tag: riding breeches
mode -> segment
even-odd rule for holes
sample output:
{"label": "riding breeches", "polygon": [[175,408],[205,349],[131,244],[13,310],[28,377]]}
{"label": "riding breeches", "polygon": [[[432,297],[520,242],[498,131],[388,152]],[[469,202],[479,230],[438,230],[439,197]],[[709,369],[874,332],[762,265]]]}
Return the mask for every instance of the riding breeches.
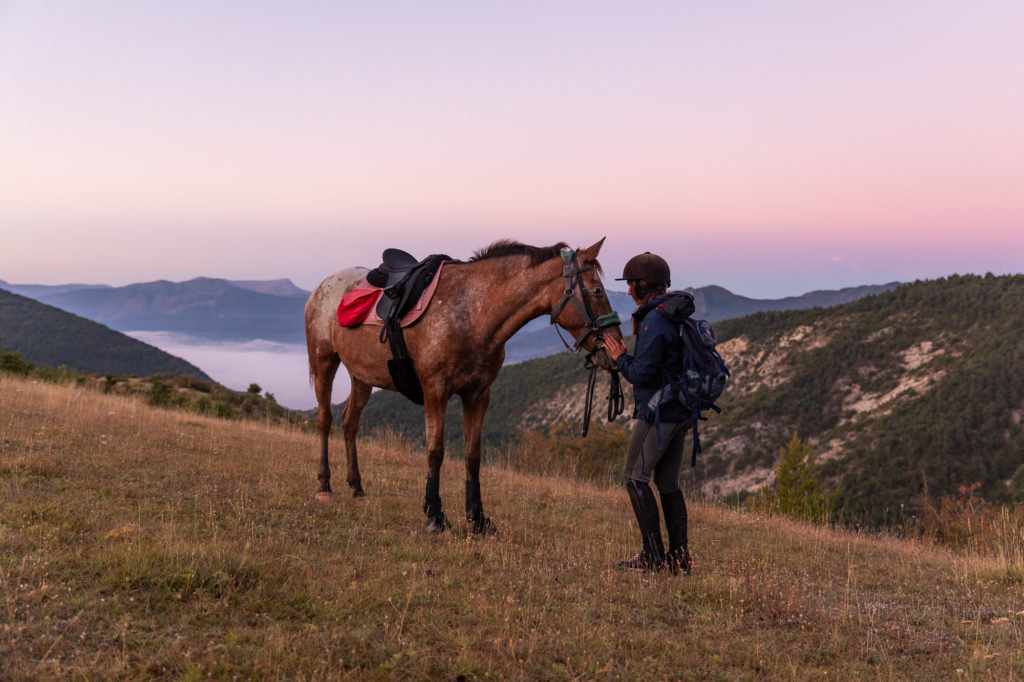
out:
{"label": "riding breeches", "polygon": [[658,431],[653,424],[639,419],[634,421],[633,431],[627,450],[623,475],[626,482],[631,480],[648,484],[652,477],[660,493],[670,493],[679,489],[679,475],[682,462],[686,434],[692,425],[689,421],[679,422],[660,422],[660,434],[661,448],[658,447]]}

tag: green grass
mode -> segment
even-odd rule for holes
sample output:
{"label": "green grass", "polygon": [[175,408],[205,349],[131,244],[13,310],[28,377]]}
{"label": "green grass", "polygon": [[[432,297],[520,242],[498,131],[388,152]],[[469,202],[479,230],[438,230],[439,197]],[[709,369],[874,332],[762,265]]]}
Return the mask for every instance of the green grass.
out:
{"label": "green grass", "polygon": [[469,537],[462,513],[464,471],[458,457],[450,457],[442,472],[442,494],[454,531],[438,538],[421,532],[425,456],[395,438],[362,442],[361,464],[368,500],[351,500],[344,490],[344,449],[334,443],[335,501],[315,503],[317,437],[295,429],[215,419],[149,407],[140,399],[0,376],[0,679],[248,679],[427,678],[576,679],[983,678],[1012,679],[1024,671],[1024,591],[1019,576],[998,559],[912,542],[816,527],[690,501],[694,576],[679,577],[621,572],[614,563],[634,553],[638,540],[625,493],[621,489],[484,467],[484,508],[500,527],[497,538]]}

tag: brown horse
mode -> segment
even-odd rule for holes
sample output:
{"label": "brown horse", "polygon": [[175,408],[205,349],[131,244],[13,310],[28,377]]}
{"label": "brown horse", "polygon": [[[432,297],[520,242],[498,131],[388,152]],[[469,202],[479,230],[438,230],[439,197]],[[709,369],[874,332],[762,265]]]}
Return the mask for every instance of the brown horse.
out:
{"label": "brown horse", "polygon": [[[439,473],[444,457],[444,429],[446,405],[453,395],[460,395],[463,405],[463,436],[465,445],[467,517],[475,533],[494,532],[495,526],[484,516],[479,484],[482,427],[490,396],[490,388],[502,367],[505,343],[530,320],[546,314],[577,339],[576,347],[592,351],[594,361],[605,370],[614,367],[603,348],[603,332],[622,338],[603,287],[597,257],[604,239],[575,253],[562,243],[549,247],[535,247],[502,240],[478,251],[469,262],[450,262],[442,269],[434,297],[421,319],[404,330],[406,344],[423,389],[428,471],[424,508],[427,531],[438,533],[450,527],[440,505]],[[351,378],[351,394],[341,417],[348,465],[347,480],[355,498],[364,496],[357,459],[356,438],[360,417],[374,387],[396,390],[386,364],[391,357],[390,345],[381,342],[379,326],[340,327],[335,318],[341,296],[364,280],[366,268],[352,268],[336,272],[317,286],[305,306],[305,320],[310,371],[318,402],[318,426],[321,442],[318,500],[331,499],[328,441],[332,423],[331,398],[333,381],[339,364],[344,364]]]}

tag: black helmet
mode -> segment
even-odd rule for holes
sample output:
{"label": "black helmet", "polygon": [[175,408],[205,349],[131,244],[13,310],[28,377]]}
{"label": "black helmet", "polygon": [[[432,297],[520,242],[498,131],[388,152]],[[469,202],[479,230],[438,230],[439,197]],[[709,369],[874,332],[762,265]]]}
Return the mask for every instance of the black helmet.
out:
{"label": "black helmet", "polygon": [[649,284],[655,286],[662,285],[667,288],[670,284],[670,268],[666,261],[659,256],[650,252],[646,252],[630,259],[626,264],[621,278],[616,278],[617,281],[643,280]]}

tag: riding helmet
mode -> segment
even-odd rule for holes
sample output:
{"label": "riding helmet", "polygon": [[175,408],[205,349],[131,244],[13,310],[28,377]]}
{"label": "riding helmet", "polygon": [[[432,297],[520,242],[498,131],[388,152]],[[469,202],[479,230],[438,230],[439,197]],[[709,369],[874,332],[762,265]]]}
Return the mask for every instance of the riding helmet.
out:
{"label": "riding helmet", "polygon": [[622,275],[617,281],[643,280],[650,285],[662,285],[667,288],[670,284],[670,269],[668,263],[661,257],[650,252],[646,252],[632,258],[625,264]]}

